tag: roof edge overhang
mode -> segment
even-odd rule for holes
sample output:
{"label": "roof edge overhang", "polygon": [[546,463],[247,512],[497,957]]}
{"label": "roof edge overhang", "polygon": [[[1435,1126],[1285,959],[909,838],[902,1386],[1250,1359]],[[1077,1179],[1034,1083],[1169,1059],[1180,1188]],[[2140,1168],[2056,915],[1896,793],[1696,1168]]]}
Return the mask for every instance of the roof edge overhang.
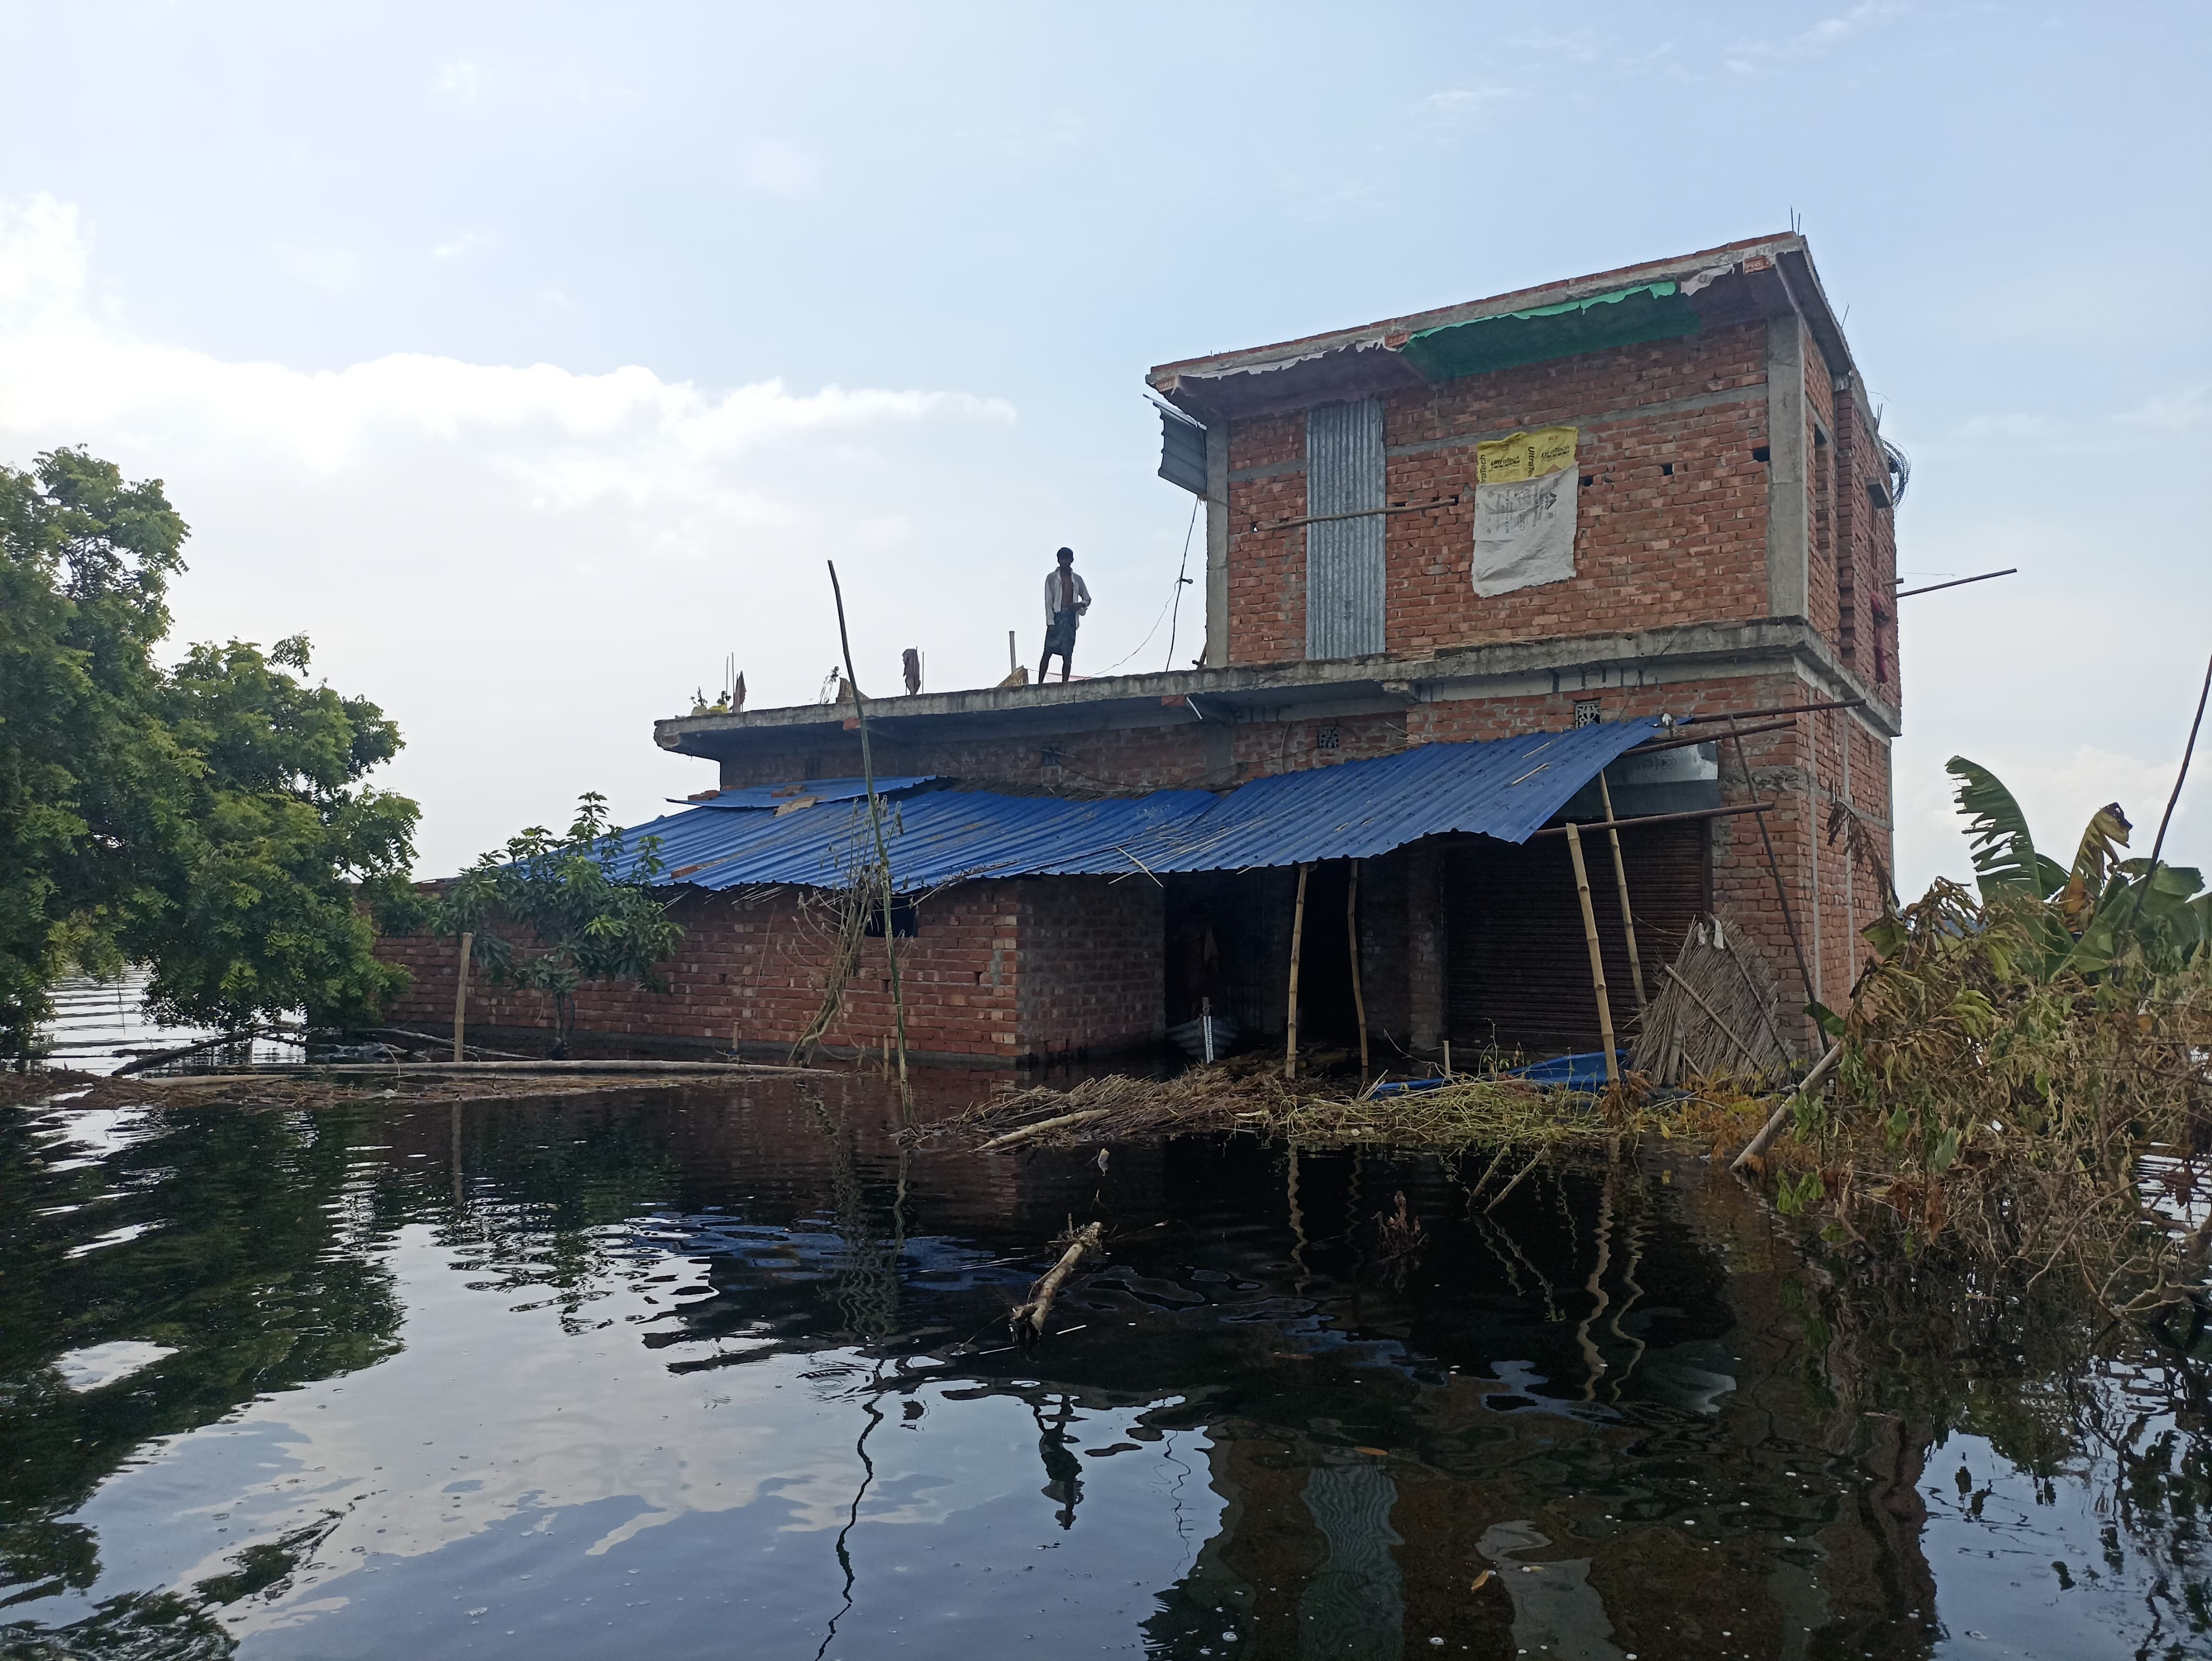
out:
{"label": "roof edge overhang", "polygon": [[[1147,382],[1176,407],[1204,421],[1286,412],[1322,403],[1372,396],[1524,362],[1795,313],[1805,319],[1833,376],[1855,374],[1840,326],[1820,285],[1805,238],[1795,234],[1749,239],[1688,254],[1271,345],[1171,362],[1148,371]],[[1443,347],[1461,328],[1508,321],[1522,339],[1509,345],[1486,328],[1480,353],[1469,353],[1470,339]],[[1607,316],[1595,302],[1623,302]]]}
{"label": "roof edge overhang", "polygon": [[[1535,677],[1553,691],[1613,689],[1789,668],[1826,695],[1865,699],[1863,716],[1879,736],[1894,739],[1902,730],[1898,707],[1851,670],[1802,618],[1760,618],[1730,624],[1697,624],[1656,630],[1490,643],[1418,656],[1390,656],[1182,670],[1014,688],[989,688],[868,700],[870,733],[881,743],[1036,737],[1218,721],[1228,723],[1355,715],[1448,698],[1519,696],[1522,684]],[[843,739],[856,720],[848,704],[816,704],[655,721],[654,742],[663,751],[712,761],[783,752]]]}

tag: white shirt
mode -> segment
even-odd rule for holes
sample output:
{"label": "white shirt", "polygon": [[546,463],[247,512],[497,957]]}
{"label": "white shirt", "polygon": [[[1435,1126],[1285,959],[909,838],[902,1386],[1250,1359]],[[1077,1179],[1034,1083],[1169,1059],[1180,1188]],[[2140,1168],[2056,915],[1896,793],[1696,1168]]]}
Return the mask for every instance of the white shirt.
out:
{"label": "white shirt", "polygon": [[[1045,579],[1045,608],[1048,624],[1054,620],[1062,608],[1061,592],[1061,570],[1056,566]],[[1091,602],[1091,597],[1082,577],[1070,569],[1067,574],[1074,593],[1074,608],[1079,616],[1086,611]]]}

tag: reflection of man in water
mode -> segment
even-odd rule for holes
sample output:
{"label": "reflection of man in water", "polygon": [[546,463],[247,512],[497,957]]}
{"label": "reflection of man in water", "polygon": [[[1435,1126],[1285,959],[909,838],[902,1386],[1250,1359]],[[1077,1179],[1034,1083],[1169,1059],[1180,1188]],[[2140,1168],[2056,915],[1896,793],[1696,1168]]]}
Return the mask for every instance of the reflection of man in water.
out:
{"label": "reflection of man in water", "polygon": [[1063,683],[1072,674],[1072,653],[1079,618],[1088,611],[1092,599],[1083,579],[1073,571],[1073,551],[1066,546],[1057,550],[1057,568],[1046,578],[1045,594],[1047,631],[1038,675],[1040,684],[1045,679],[1048,664],[1055,654],[1061,658]]}

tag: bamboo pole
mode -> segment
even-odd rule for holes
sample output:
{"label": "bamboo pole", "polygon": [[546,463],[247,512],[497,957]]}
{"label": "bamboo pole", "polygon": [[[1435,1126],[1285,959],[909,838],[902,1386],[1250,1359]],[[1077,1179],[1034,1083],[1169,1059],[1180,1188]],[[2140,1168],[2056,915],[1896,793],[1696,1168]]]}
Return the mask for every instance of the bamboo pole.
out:
{"label": "bamboo pole", "polygon": [[472,949],[473,933],[464,931],[460,936],[453,1028],[453,1060],[459,1062],[465,1060],[464,1040],[467,987]]}
{"label": "bamboo pole", "polygon": [[1598,776],[1601,804],[1607,826],[1637,1008],[1640,1014],[1647,1007],[1646,991],[1641,970],[1637,934],[1626,876],[1622,849],[1605,773],[1601,770]]}
{"label": "bamboo pole", "polygon": [[882,820],[881,801],[874,785],[869,733],[863,698],[857,683],[839,583],[833,562],[827,562],[832,583],[848,685],[852,691],[873,839],[881,875],[881,899],[889,976],[894,1003],[897,1044],[897,1069],[903,1113],[910,1118],[911,1104],[905,1094],[908,1080],[908,1052],[905,1015],[895,940],[892,876]]}
{"label": "bamboo pole", "polygon": [[1607,1074],[1609,1086],[1618,1082],[1618,1064],[1600,942],[1578,829],[1571,821],[1565,828],[1584,927],[1605,1056]]}
{"label": "bamboo pole", "polygon": [[1298,1001],[1303,930],[1310,866],[1299,865],[1289,969],[1285,1078],[1291,1080],[1296,1078],[1298,1041]]}
{"label": "bamboo pole", "polygon": [[1823,1085],[1841,1058],[1842,1043],[1834,1043],[1811,1069],[1797,1089],[1789,1093],[1758,1133],[1730,1164],[1730,1171],[1740,1172],[1749,1162],[1761,1156],[1780,1131],[1800,1098],[1808,1098]]}
{"label": "bamboo pole", "polygon": [[1364,1081],[1370,1064],[1370,1050],[1361,970],[1361,959],[1358,925],[1358,897],[1362,861],[1355,859],[1352,863],[1347,891],[1346,920],[1352,990],[1359,1043],[1361,1074]]}
{"label": "bamboo pole", "polygon": [[[1765,814],[1776,805],[1765,801],[1733,806],[1662,814],[1632,816],[1623,819],[1585,823],[1580,827],[1585,830],[1708,820],[1753,813]],[[1531,838],[1565,835],[1565,824],[1547,826],[1531,833]]]}
{"label": "bamboo pole", "polygon": [[[1810,1000],[1814,995],[1814,983],[1784,883],[1765,817],[1762,812],[1758,820],[1771,879],[1800,973],[1805,998]],[[1756,792],[1743,741],[1744,733],[1731,724],[1728,736],[1733,739],[1740,768],[1744,776],[1747,790]],[[1817,891],[1814,900],[1817,905]]]}

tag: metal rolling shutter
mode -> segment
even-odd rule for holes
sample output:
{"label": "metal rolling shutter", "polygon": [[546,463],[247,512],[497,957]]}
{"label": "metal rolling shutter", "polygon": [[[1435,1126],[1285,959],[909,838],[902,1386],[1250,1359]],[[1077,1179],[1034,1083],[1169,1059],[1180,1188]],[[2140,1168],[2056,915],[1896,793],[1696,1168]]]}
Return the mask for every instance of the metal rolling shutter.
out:
{"label": "metal rolling shutter", "polygon": [[1308,414],[1308,514],[1352,514],[1356,517],[1321,520],[1307,526],[1306,655],[1310,660],[1337,659],[1383,651],[1384,517],[1378,510],[1384,505],[1384,455],[1381,402],[1370,399],[1317,406]]}
{"label": "metal rolling shutter", "polygon": [[[1449,1029],[1459,1062],[1492,1043],[1537,1054],[1596,1049],[1600,1043],[1595,1001],[1569,850],[1564,837],[1540,837],[1519,845],[1473,837],[1448,847],[1445,857]],[[1710,826],[1691,823],[1625,830],[1622,844],[1647,991],[1656,995],[1659,965],[1673,962],[1692,920],[1710,910]],[[1636,1011],[1609,847],[1602,832],[1583,841],[1617,1042],[1627,1043]]]}

